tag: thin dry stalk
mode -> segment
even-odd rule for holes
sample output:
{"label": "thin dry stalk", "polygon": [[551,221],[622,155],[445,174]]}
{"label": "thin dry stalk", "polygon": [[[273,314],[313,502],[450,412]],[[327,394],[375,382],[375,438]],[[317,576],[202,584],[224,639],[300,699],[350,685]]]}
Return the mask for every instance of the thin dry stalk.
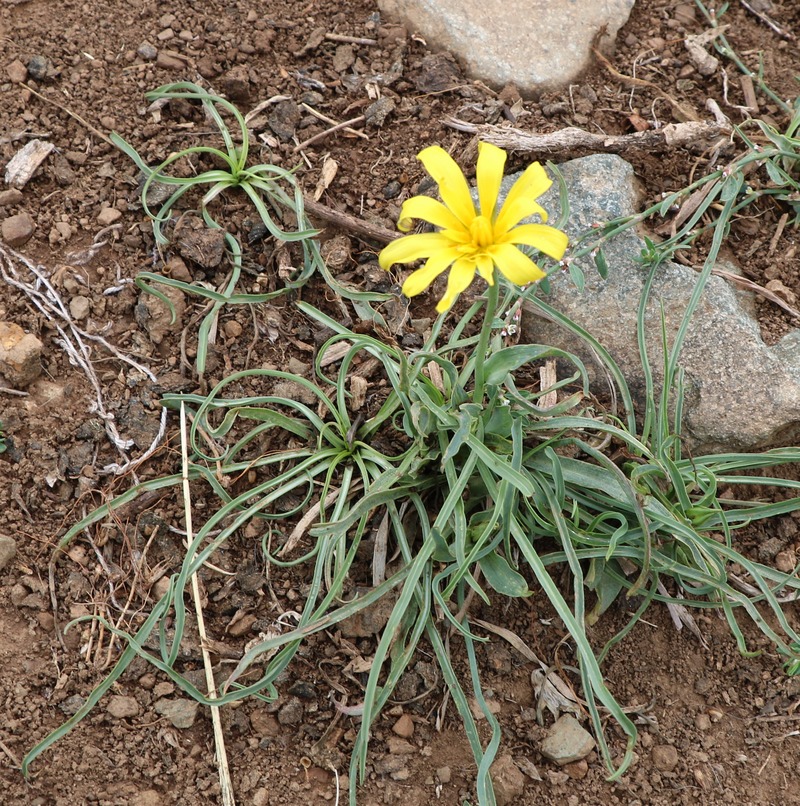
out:
{"label": "thin dry stalk", "polygon": [[[219,706],[210,706],[223,806],[235,806],[235,801],[222,728]],[[209,699],[217,698],[217,693],[210,654],[207,648],[207,636],[202,608],[202,600],[197,573],[191,575],[192,594],[194,602]],[[188,468],[187,424],[185,406],[182,401],[180,412],[181,449],[182,469],[182,482],[185,518],[187,533],[187,540],[191,543],[193,533],[191,499]]]}

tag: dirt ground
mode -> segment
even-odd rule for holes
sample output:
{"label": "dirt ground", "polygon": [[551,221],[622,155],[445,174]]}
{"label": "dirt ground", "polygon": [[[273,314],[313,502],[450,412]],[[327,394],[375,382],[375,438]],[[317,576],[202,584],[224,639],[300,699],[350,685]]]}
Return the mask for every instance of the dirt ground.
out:
{"label": "dirt ground", "polygon": [[[689,59],[682,40],[706,27],[693,3],[639,0],[610,60],[616,72],[652,83],[628,83],[597,65],[567,90],[522,100],[513,86],[493,89],[462,76],[456,63],[404,29],[385,22],[371,0],[180,1],[3,0],[0,11],[0,161],[4,164],[32,137],[56,146],[20,195],[5,197],[0,219],[26,211],[35,223],[34,235],[19,251],[48,270],[54,284],[81,323],[151,370],[155,384],[100,349],[92,355],[101,390],[123,436],[134,438],[133,459],[148,447],[158,430],[160,393],[198,389],[192,369],[199,302],[190,298],[178,328],[158,330],[142,314],[133,276],[164,268],[138,200],[136,167],[97,134],[116,130],[151,163],[210,134],[189,105],[150,110],[143,93],[174,80],[202,81],[246,110],[281,95],[252,121],[256,156],[284,167],[300,166],[298,177],[310,195],[334,160],[338,167],[319,202],[393,231],[401,202],[416,192],[424,174],[414,155],[434,142],[462,154],[471,138],[443,124],[447,114],[476,123],[514,120],[519,127],[548,133],[570,125],[615,135],[679,120],[664,92],[708,120],[710,97],[738,124],[746,101],[737,69],[728,63],[704,77]],[[36,761],[27,784],[17,769],[22,755],[78,709],[118,652],[97,628],[71,631],[63,648],[55,639],[46,568],[57,539],[88,510],[131,485],[131,477],[109,478],[99,470],[120,459],[91,406],[94,390],[56,341],[56,333],[22,292],[0,287],[0,316],[41,338],[43,373],[23,397],[0,389],[0,416],[10,447],[0,458],[0,532],[15,539],[18,553],[0,576],[0,801],[9,804],[95,804],[148,806],[220,803],[210,720],[202,710],[181,722],[165,704],[180,701],[171,682],[136,662],[81,726]],[[624,707],[634,709],[641,734],[635,765],[619,782],[611,784],[599,757],[556,769],[537,750],[545,729],[537,723],[528,662],[498,639],[482,648],[480,661],[503,728],[503,749],[528,772],[515,804],[800,804],[800,739],[797,728],[800,680],[783,675],[780,659],[746,623],[742,627],[760,657],[743,659],[721,619],[699,615],[707,649],[656,606],[604,663],[609,687]],[[370,657],[372,636],[337,632],[309,641],[280,685],[281,698],[271,706],[252,701],[223,711],[234,789],[241,804],[334,803],[358,724],[349,716],[337,720],[331,697],[348,690],[357,698],[361,678],[347,666],[355,655]],[[443,689],[427,657],[419,657],[375,729],[360,803],[459,804],[473,798],[474,762],[452,705],[439,732],[434,729]],[[59,620],[113,610],[154,523],[178,522],[179,504],[167,496],[126,513],[111,530],[87,532],[58,567]],[[307,580],[287,574],[266,585],[254,541],[243,533],[219,559],[235,576],[205,580],[209,632],[234,648],[247,643],[278,606],[293,610]],[[314,335],[288,299],[280,298],[252,314],[244,305],[226,312],[209,361],[207,382],[249,365],[309,369]],[[788,301],[800,294],[800,264],[791,227],[774,239],[782,211],[766,207],[734,226],[728,246],[747,276],[761,285],[777,281]],[[762,53],[766,80],[781,98],[795,99],[800,68],[796,39],[787,39],[734,1],[727,33],[738,53],[754,70]],[[661,153],[626,153],[642,183],[645,204],[683,186],[707,169],[709,154],[680,149]],[[552,659],[563,634],[539,595],[485,616],[514,631],[543,658]],[[393,282],[376,268],[377,243],[319,221],[327,241],[338,235],[338,278],[386,291]],[[252,232],[250,208],[232,196],[221,214],[246,245],[247,284],[269,287],[274,255]],[[738,538],[763,563],[798,547],[798,519],[788,515]],[[171,573],[181,562],[180,536],[162,529],[148,551],[149,585],[158,586],[157,568]],[[137,473],[140,480],[176,470],[175,423],[170,419],[167,442]],[[767,300],[757,301],[764,338],[774,340],[799,323]],[[786,33],[800,35],[800,6],[792,0],[756,4]],[[199,271],[216,287],[225,279],[225,265],[204,267],[187,248],[170,269],[176,276]],[[361,116],[380,95],[384,113],[294,149],[338,122]],[[599,647],[628,616],[621,604],[599,622],[591,637]],[[759,116],[783,125],[780,107],[759,95]],[[305,298],[325,303],[325,290],[313,280]],[[199,651],[189,648],[185,668],[200,668]],[[512,170],[549,154],[511,158]],[[147,586],[133,606],[147,610]],[[327,741],[327,765],[317,751]]]}

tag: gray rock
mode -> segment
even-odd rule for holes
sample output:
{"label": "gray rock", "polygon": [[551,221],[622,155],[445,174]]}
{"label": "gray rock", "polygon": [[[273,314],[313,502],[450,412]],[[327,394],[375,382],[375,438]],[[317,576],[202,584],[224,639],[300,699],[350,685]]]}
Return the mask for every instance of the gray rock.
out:
{"label": "gray rock", "polygon": [[16,544],[14,539],[4,535],[0,535],[0,571],[4,570],[13,559],[16,553]]}
{"label": "gray rock", "polygon": [[[800,431],[800,330],[792,331],[773,347],[766,346],[760,336],[752,295],[738,290],[725,280],[712,275],[690,325],[680,359],[685,372],[684,435],[694,451],[745,450],[794,441]],[[607,280],[601,278],[589,257],[581,263],[587,281],[583,292],[579,292],[566,274],[551,278],[551,295],[542,298],[594,335],[608,349],[624,373],[637,404],[643,403],[645,387],[636,337],[637,310],[648,271],[635,261],[645,246],[634,230],[627,230],[603,247],[609,268]],[[567,233],[574,235],[615,217],[633,214],[638,208],[632,167],[616,155],[594,155],[561,165],[571,206]],[[658,394],[663,360],[660,349],[662,305],[668,334],[675,335],[698,277],[694,269],[666,261],[657,271],[646,318],[647,343]],[[522,322],[522,341],[554,345],[577,353],[591,366],[594,360],[584,344],[558,326],[535,316],[529,308]],[[552,214],[559,208],[555,185],[541,201]],[[504,179],[504,188],[513,183],[514,176]]]}
{"label": "gray rock", "polygon": [[5,219],[0,226],[0,233],[4,242],[13,248],[19,247],[25,244],[32,236],[35,229],[35,224],[29,213],[23,212]]}
{"label": "gray rock", "polygon": [[542,755],[561,766],[574,762],[586,757],[595,748],[595,741],[591,734],[583,728],[575,718],[570,715],[564,715],[555,722],[542,742],[540,748]]}
{"label": "gray rock", "polygon": [[47,76],[51,66],[47,57],[40,55],[33,55],[27,63],[27,72],[30,77],[38,81],[44,80]]}
{"label": "gray rock", "polygon": [[26,334],[22,328],[14,323],[0,322],[0,372],[13,387],[24,388],[37,378],[42,373],[41,360],[42,342],[32,334]]}
{"label": "gray rock", "polygon": [[589,65],[591,57],[591,43],[603,25],[612,41],[620,27],[626,23],[635,0],[510,0],[490,2],[483,0],[378,0],[381,11],[389,17],[402,20],[408,28],[422,35],[428,43],[449,50],[462,61],[470,75],[498,86],[513,81],[523,93],[566,85]]}
{"label": "gray rock", "polygon": [[199,707],[199,703],[193,700],[181,699],[160,699],[155,704],[155,709],[156,713],[167,718],[173,726],[179,729],[187,729],[192,727],[195,721]]}
{"label": "gray rock", "polygon": [[143,59],[150,61],[155,60],[158,54],[158,50],[149,42],[145,40],[141,43],[137,49],[137,54]]}

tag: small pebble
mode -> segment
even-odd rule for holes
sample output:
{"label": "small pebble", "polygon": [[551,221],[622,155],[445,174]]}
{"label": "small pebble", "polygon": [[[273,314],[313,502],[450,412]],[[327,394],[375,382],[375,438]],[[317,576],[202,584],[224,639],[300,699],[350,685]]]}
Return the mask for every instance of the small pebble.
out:
{"label": "small pebble", "polygon": [[711,722],[710,718],[708,714],[703,712],[698,714],[695,718],[695,725],[697,729],[703,732],[708,731],[711,727]]}
{"label": "small pebble", "polygon": [[23,212],[5,219],[0,226],[0,231],[3,241],[13,248],[22,246],[29,241],[33,234],[35,229],[35,223],[31,217],[27,212]]}
{"label": "small pebble", "polygon": [[115,719],[122,719],[134,717],[139,714],[139,705],[135,698],[129,696],[115,695],[110,697],[106,707],[107,712]]}
{"label": "small pebble", "polygon": [[46,57],[39,55],[34,55],[28,62],[27,67],[27,71],[30,77],[38,81],[44,80],[47,76],[50,65],[49,61]]}
{"label": "small pebble", "polygon": [[414,723],[411,717],[407,714],[403,714],[397,721],[392,728],[392,731],[398,736],[408,739],[414,734]]}
{"label": "small pebble", "polygon": [[235,339],[241,336],[243,329],[241,324],[234,320],[230,320],[224,324],[224,331],[227,338]]}
{"label": "small pebble", "polygon": [[86,296],[79,295],[72,298],[69,305],[70,313],[73,319],[77,321],[80,321],[87,318],[91,310],[91,302]]}
{"label": "small pebble", "polygon": [[446,784],[450,782],[452,777],[451,769],[448,765],[443,767],[437,768],[436,773],[438,779],[442,784]]}
{"label": "small pebble", "polygon": [[677,749],[671,745],[657,745],[653,747],[651,754],[653,764],[658,770],[666,772],[674,770],[678,763],[679,759]]}
{"label": "small pebble", "polygon": [[8,536],[0,535],[0,571],[6,568],[13,559],[16,553],[16,544],[14,539]]}
{"label": "small pebble", "polygon": [[12,188],[0,191],[0,207],[16,205],[22,201],[24,197],[22,191],[16,188]]}
{"label": "small pebble", "polygon": [[104,207],[97,216],[97,222],[102,226],[109,226],[119,220],[122,216],[122,212],[116,208],[110,207]]}
{"label": "small pebble", "polygon": [[24,83],[28,76],[27,67],[18,59],[10,63],[6,68],[6,74],[11,82],[16,83]]}
{"label": "small pebble", "polygon": [[136,53],[143,59],[150,61],[155,60],[158,54],[158,50],[149,42],[145,40],[138,46]]}

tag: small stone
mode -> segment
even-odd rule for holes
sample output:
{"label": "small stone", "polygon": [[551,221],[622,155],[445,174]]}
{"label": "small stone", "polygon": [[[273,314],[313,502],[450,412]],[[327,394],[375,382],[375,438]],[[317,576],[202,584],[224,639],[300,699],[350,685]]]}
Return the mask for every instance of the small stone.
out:
{"label": "small stone", "polygon": [[241,324],[235,320],[230,320],[224,324],[223,329],[227,338],[232,339],[236,339],[240,337],[243,331],[243,328]]}
{"label": "small stone", "polygon": [[[396,599],[390,595],[385,595],[371,606],[362,609],[340,622],[339,626],[342,636],[349,638],[363,638],[370,637],[382,631],[392,613]],[[357,589],[358,594],[365,593],[372,589]],[[274,390],[272,394],[278,394]]]}
{"label": "small stone", "polygon": [[389,737],[387,740],[387,747],[390,754],[395,755],[405,755],[415,753],[416,749],[414,745],[404,739],[397,737]]}
{"label": "small stone", "polygon": [[14,83],[24,83],[27,78],[27,67],[18,59],[10,63],[6,68],[6,73],[10,81]]}
{"label": "small stone", "polygon": [[225,250],[225,231],[221,229],[203,227],[196,229],[186,225],[177,228],[175,243],[178,250],[183,258],[193,261],[205,269],[211,269],[216,267],[221,263]]}
{"label": "small stone", "polygon": [[702,732],[708,731],[711,727],[711,721],[709,715],[704,712],[700,712],[695,718],[695,725],[698,730]]}
{"label": "small stone", "polygon": [[387,118],[396,109],[396,102],[391,98],[387,96],[383,96],[370,105],[365,111],[366,125],[378,127],[383,126]]}
{"label": "small stone", "polygon": [[73,233],[72,228],[68,222],[59,221],[61,222],[56,222],[54,228],[58,233],[60,237],[63,241],[68,241],[72,237]]}
{"label": "small stone", "polygon": [[184,69],[187,65],[183,60],[175,56],[169,54],[164,51],[159,51],[155,62],[156,66],[163,69],[179,71]]}
{"label": "small stone", "polygon": [[163,806],[164,801],[160,793],[153,789],[149,789],[135,795],[129,802],[131,806]]}
{"label": "small stone", "polygon": [[441,784],[445,784],[450,783],[452,776],[451,768],[448,766],[444,766],[436,769],[436,775]]}
{"label": "small stone", "polygon": [[[161,292],[172,302],[172,310],[160,299],[149,293],[141,292],[139,301],[134,310],[134,316],[137,322],[148,334],[153,344],[160,344],[167,333],[182,329],[186,303],[185,293],[176,288],[165,286]],[[172,311],[174,311],[174,322],[172,316]]]}
{"label": "small stone", "polygon": [[261,787],[253,792],[252,801],[253,806],[269,806],[272,789],[270,788]]}
{"label": "small stone", "polygon": [[342,44],[337,47],[333,57],[333,69],[340,73],[344,72],[354,64],[356,58],[353,46],[349,44]]}
{"label": "small stone", "polygon": [[392,180],[384,186],[382,193],[385,199],[389,200],[395,198],[400,194],[402,187],[398,181]]}
{"label": "small stone", "polygon": [[417,89],[424,93],[439,93],[454,89],[463,83],[463,78],[457,63],[451,54],[444,52],[426,55],[421,62],[421,72],[415,83]]}
{"label": "small stone", "polygon": [[314,685],[304,680],[298,680],[290,686],[288,690],[288,693],[304,700],[316,700],[318,696],[318,690]]}
{"label": "small stone", "polygon": [[540,748],[542,755],[561,766],[581,759],[588,755],[595,747],[595,739],[579,723],[573,716],[567,714],[560,717],[550,729]]}
{"label": "small stone", "polygon": [[14,323],[0,322],[0,372],[12,386],[19,388],[26,387],[41,374],[41,360],[42,342],[31,334],[26,334],[22,328]]}
{"label": "small stone", "polygon": [[24,197],[22,191],[16,188],[12,188],[6,190],[0,191],[0,207],[15,205],[21,203]]}
{"label": "small stone", "polygon": [[104,207],[97,216],[97,222],[102,226],[109,226],[119,220],[122,216],[122,212],[116,208],[110,207]]}
{"label": "small stone", "polygon": [[281,707],[278,713],[278,722],[282,725],[296,725],[301,723],[303,719],[303,706],[299,698],[291,697],[284,706]]}
{"label": "small stone", "polygon": [[50,63],[48,59],[41,55],[34,55],[29,60],[27,66],[27,71],[30,77],[37,81],[42,81],[47,77],[50,67]]}
{"label": "small stone", "polygon": [[250,721],[251,727],[256,736],[265,737],[274,737],[279,736],[282,730],[277,718],[272,714],[267,713],[263,708],[253,712],[250,716]]}
{"label": "small stone", "polygon": [[161,716],[166,717],[173,726],[179,729],[187,729],[192,727],[196,719],[197,713],[199,709],[199,703],[193,700],[181,699],[160,699],[155,704],[155,711]]}
{"label": "small stone", "polygon": [[239,103],[243,103],[249,101],[250,91],[249,74],[247,68],[243,65],[239,65],[228,71],[220,80],[220,84],[225,95],[232,101]]}
{"label": "small stone", "polygon": [[268,124],[271,130],[280,138],[285,141],[291,140],[294,135],[301,118],[300,109],[294,101],[290,100],[287,100],[276,103],[268,118]]}
{"label": "small stone", "polygon": [[397,735],[403,738],[407,739],[413,736],[415,726],[411,717],[407,714],[403,714],[397,721],[392,728],[392,731]]}
{"label": "small stone", "polygon": [[563,769],[572,780],[582,780],[588,774],[589,766],[585,758],[581,760],[564,765]]}
{"label": "small stone", "polygon": [[249,632],[257,620],[257,617],[251,613],[243,616],[227,629],[228,634],[234,637],[240,637]]}
{"label": "small stone", "polygon": [[80,321],[87,318],[91,310],[91,301],[86,296],[79,295],[72,298],[69,305],[70,314],[75,321]]}
{"label": "small stone", "polygon": [[194,280],[184,260],[178,256],[173,256],[165,265],[165,272],[174,279],[189,284]]}
{"label": "small stone", "polygon": [[129,696],[115,695],[110,697],[106,709],[113,718],[118,719],[132,718],[138,715],[140,710],[139,705],[135,698]]}
{"label": "small stone", "polygon": [[167,41],[171,39],[175,36],[174,32],[172,28],[167,27],[159,32],[157,35],[157,39],[162,42]]}
{"label": "small stone", "polygon": [[150,61],[155,60],[158,54],[158,50],[149,42],[145,40],[138,46],[136,53],[143,59]]}
{"label": "small stone", "polygon": [[0,535],[0,571],[4,570],[13,559],[16,553],[16,543],[14,539],[4,535]]}
{"label": "small stone", "polygon": [[506,806],[522,796],[525,786],[525,777],[515,763],[510,755],[502,755],[492,765],[490,770],[497,806]]}
{"label": "small stone", "polygon": [[35,229],[35,223],[31,217],[27,212],[23,212],[5,219],[0,227],[0,231],[3,241],[13,248],[20,247],[29,241],[32,236]]}
{"label": "small stone", "polygon": [[797,565],[797,559],[796,552],[790,549],[776,553],[775,560],[774,560],[776,569],[782,573],[791,573]]}
{"label": "small stone", "polygon": [[137,681],[140,687],[148,691],[152,691],[156,684],[156,678],[154,674],[150,673],[145,673]]}
{"label": "small stone", "polygon": [[153,687],[153,694],[156,699],[160,699],[172,695],[175,691],[175,687],[173,683],[165,681],[158,683]]}
{"label": "small stone", "polygon": [[653,764],[659,771],[670,772],[674,770],[678,764],[679,758],[677,750],[673,745],[657,745],[652,748],[651,755]]}

